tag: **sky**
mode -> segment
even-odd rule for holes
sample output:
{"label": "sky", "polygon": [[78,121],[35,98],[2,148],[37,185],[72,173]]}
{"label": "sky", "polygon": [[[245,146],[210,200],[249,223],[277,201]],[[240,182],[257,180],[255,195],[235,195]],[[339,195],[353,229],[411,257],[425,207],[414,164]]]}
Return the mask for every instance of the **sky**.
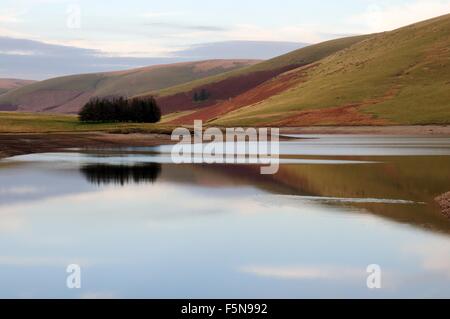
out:
{"label": "sky", "polygon": [[238,0],[217,1],[205,0],[168,0],[164,1],[140,0],[70,0],[0,0],[0,36],[40,41],[49,44],[65,45],[96,50],[107,56],[148,57],[158,57],[169,56],[171,52],[188,48],[194,44],[236,40],[284,41],[314,43],[333,38],[349,35],[391,30],[398,27],[443,14],[450,13],[450,0],[391,0],[387,1],[357,0],[323,1],[285,0]]}
{"label": "sky", "polygon": [[199,60],[244,58],[251,59],[268,59],[307,45],[345,36],[387,31],[419,21],[450,13],[450,0],[323,0],[319,1],[303,0],[228,0],[224,1],[208,0],[126,0],[0,0],[0,78],[17,78],[39,80],[71,74],[114,71],[158,64]]}

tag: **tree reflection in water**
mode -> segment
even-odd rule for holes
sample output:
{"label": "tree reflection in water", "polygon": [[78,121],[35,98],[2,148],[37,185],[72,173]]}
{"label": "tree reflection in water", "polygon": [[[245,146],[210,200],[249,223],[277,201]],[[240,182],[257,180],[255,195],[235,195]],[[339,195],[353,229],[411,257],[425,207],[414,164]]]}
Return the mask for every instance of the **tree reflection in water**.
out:
{"label": "tree reflection in water", "polygon": [[90,183],[99,185],[109,185],[111,184],[123,186],[127,184],[133,184],[155,183],[161,172],[161,164],[153,163],[148,164],[132,165],[117,165],[99,164],[85,165],[80,168],[81,172]]}

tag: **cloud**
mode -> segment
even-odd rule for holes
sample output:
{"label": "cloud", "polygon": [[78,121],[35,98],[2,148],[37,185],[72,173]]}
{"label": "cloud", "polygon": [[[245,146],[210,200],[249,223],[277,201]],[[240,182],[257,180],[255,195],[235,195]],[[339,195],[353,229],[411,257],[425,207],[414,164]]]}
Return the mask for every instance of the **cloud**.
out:
{"label": "cloud", "polygon": [[20,21],[16,16],[4,14],[0,13],[0,23],[16,23]]}
{"label": "cloud", "polygon": [[5,24],[13,24],[17,23],[22,22],[21,16],[24,14],[24,11],[21,11],[13,9],[4,9],[0,11],[0,23]]}
{"label": "cloud", "polygon": [[296,266],[290,267],[282,266],[278,267],[268,266],[247,266],[239,269],[242,272],[251,274],[262,277],[268,277],[278,279],[310,280],[342,280],[363,278],[368,275],[365,268],[355,268],[324,266]]}
{"label": "cloud", "polygon": [[1,23],[0,25],[0,37],[4,37],[23,38],[28,38],[30,35],[22,32],[18,32],[10,29],[8,28],[1,27]]}
{"label": "cloud", "polygon": [[59,45],[54,45],[42,42],[32,40],[7,37],[0,37],[0,45],[2,53],[9,52],[27,52],[27,55],[33,54],[34,55],[40,55],[56,57],[57,56],[65,56],[75,54],[88,55],[92,55],[97,53],[97,51],[92,49],[87,49],[69,46]]}
{"label": "cloud", "polygon": [[168,57],[170,51],[168,47],[162,45],[156,41],[154,42],[148,41],[138,42],[131,40],[100,40],[96,41],[95,39],[73,39],[75,40],[53,41],[48,41],[47,43],[59,46],[74,47],[79,49],[86,48],[85,50],[90,50],[98,56],[143,58],[154,57]]}
{"label": "cloud", "polygon": [[14,30],[18,24],[24,22],[22,17],[27,11],[17,9],[9,8],[4,9],[0,9],[0,36],[23,37],[28,35],[24,33]]}
{"label": "cloud", "polygon": [[323,32],[312,26],[284,26],[276,28],[270,27],[264,27],[248,24],[240,24],[224,34],[225,38],[236,40],[272,41],[290,41],[297,42],[316,43],[324,40]]}
{"label": "cloud", "polygon": [[139,57],[107,56],[104,52],[97,50],[64,45],[57,45],[30,40],[5,37],[0,37],[0,58],[2,61],[2,68],[0,71],[0,77],[8,77],[39,80],[64,75],[95,72],[102,72],[129,69],[144,66],[182,61],[182,58],[175,59],[170,57],[157,57],[151,58]]}
{"label": "cloud", "polygon": [[441,276],[450,279],[450,246],[443,246],[438,242],[432,244],[434,245],[426,244],[428,245],[423,244],[414,246],[404,249],[408,252],[413,254],[417,256],[421,259],[423,269],[440,275]]}
{"label": "cloud", "polygon": [[216,32],[229,30],[227,28],[218,26],[202,25],[198,25],[180,24],[176,23],[160,22],[152,22],[148,23],[145,23],[146,26],[149,26],[157,28],[171,29],[192,30],[197,31]]}
{"label": "cloud", "polygon": [[142,17],[149,18],[154,18],[171,17],[185,15],[186,13],[187,12],[177,11],[168,11],[164,12],[147,12],[143,14],[142,13]]}
{"label": "cloud", "polygon": [[446,0],[417,0],[412,2],[396,5],[379,5],[375,4],[368,7],[366,11],[360,14],[350,17],[348,21],[349,23],[361,26],[360,32],[377,32],[388,31],[431,18],[449,13],[450,13],[450,1]]}
{"label": "cloud", "polygon": [[7,55],[11,55],[28,56],[33,55],[36,53],[32,51],[13,50],[10,51],[6,50],[0,50],[0,55],[2,54]]}
{"label": "cloud", "polygon": [[33,267],[40,266],[49,266],[53,267],[61,266],[63,267],[74,263],[86,267],[87,267],[93,264],[89,261],[84,259],[76,258],[45,257],[32,257],[10,256],[0,256],[0,265],[3,266]]}

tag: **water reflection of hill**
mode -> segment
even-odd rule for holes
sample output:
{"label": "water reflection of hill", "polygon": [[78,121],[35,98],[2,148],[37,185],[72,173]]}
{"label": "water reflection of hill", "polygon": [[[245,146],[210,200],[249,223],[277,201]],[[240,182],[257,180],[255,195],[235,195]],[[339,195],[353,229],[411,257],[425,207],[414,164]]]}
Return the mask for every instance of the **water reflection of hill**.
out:
{"label": "water reflection of hill", "polygon": [[161,164],[153,163],[148,164],[136,165],[119,165],[97,164],[82,166],[80,169],[81,172],[90,183],[100,185],[107,185],[111,184],[118,185],[124,185],[134,183],[134,184],[153,183],[155,182],[161,173]]}
{"label": "water reflection of hill", "polygon": [[163,172],[162,179],[172,182],[201,185],[207,187],[223,187],[252,186],[277,195],[286,195],[343,198],[367,198],[405,200],[424,204],[411,205],[380,203],[329,203],[325,205],[346,205],[361,209],[362,213],[368,213],[400,223],[434,231],[450,234],[450,220],[440,212],[439,208],[433,200],[436,196],[450,190],[450,162],[448,156],[434,157],[418,156],[420,157],[392,157],[358,158],[354,159],[378,161],[378,163],[358,165],[282,165],[277,175],[260,175],[259,167],[247,166],[239,166],[215,165],[205,166],[199,165],[181,167],[173,166]]}
{"label": "water reflection of hill", "polygon": [[433,157],[421,156],[409,157],[380,157],[372,159],[379,160],[379,164],[331,166],[323,165],[319,166],[309,165],[285,165],[281,167],[279,173],[272,177],[276,183],[292,187],[291,194],[304,193],[313,194],[317,196],[345,198],[370,198],[399,199],[426,203],[421,205],[400,205],[367,203],[363,204],[350,204],[381,217],[398,222],[450,234],[450,220],[442,214],[434,199],[437,196],[450,190],[450,162],[448,156],[437,156]]}

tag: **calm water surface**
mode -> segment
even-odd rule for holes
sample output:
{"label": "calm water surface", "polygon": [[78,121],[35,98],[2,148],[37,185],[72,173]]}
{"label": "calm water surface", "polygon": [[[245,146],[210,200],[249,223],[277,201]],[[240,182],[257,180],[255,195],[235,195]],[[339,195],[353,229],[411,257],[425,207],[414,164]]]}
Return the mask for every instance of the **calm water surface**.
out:
{"label": "calm water surface", "polygon": [[[247,165],[170,165],[169,147],[90,150],[76,150],[60,153],[25,155],[0,161],[0,297],[127,298],[237,298],[370,297],[433,297],[450,298],[450,219],[441,213],[433,198],[450,190],[450,138],[341,136],[310,135],[282,144],[283,161],[279,173],[273,176],[259,175],[259,167]],[[66,265],[76,263],[82,266],[82,288],[77,290],[66,289]],[[366,267],[376,263],[382,267],[382,290],[368,290]]]}

